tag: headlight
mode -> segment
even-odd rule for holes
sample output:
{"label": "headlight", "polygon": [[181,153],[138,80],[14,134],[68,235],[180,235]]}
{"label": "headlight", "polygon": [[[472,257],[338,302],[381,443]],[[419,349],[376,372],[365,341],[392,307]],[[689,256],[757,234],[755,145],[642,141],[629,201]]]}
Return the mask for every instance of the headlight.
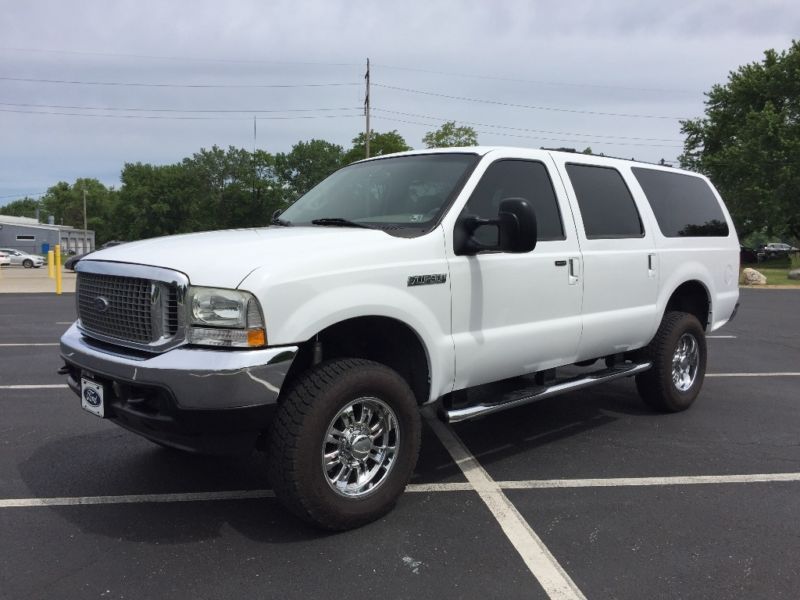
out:
{"label": "headlight", "polygon": [[189,343],[201,345],[235,347],[260,347],[266,345],[266,335],[264,322],[259,303],[253,295],[245,291],[197,287],[191,287],[188,294],[187,303],[189,312],[188,319],[189,326],[187,336]]}

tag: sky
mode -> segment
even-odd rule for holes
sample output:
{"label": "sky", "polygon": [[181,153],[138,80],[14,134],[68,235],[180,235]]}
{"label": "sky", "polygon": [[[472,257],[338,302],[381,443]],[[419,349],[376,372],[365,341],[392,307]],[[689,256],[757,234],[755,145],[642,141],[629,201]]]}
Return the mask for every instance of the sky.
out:
{"label": "sky", "polygon": [[24,195],[38,196],[55,183],[88,176],[117,187],[124,163],[170,164],[212,145],[282,152],[300,140],[323,139],[346,147],[365,126],[363,112],[365,62],[371,59],[371,127],[378,132],[397,130],[413,148],[422,148],[422,136],[450,119],[474,128],[482,145],[589,148],[596,152],[648,161],[675,160],[681,151],[680,119],[701,117],[705,92],[740,65],[761,60],[765,48],[786,49],[800,31],[800,7],[795,0],[658,2],[649,1],[551,2],[512,0],[405,0],[398,2],[327,0],[160,0],[0,1],[0,206]]}

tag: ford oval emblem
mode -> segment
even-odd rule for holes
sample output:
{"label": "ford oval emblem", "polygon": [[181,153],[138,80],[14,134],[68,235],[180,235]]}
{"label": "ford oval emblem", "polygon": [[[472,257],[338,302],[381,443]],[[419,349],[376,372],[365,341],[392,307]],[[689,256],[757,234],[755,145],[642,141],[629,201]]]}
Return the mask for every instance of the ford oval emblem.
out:
{"label": "ford oval emblem", "polygon": [[99,296],[95,298],[94,303],[95,308],[98,312],[103,313],[107,312],[109,310],[110,304],[108,300],[105,297]]}
{"label": "ford oval emblem", "polygon": [[95,389],[86,387],[83,392],[83,396],[86,402],[91,406],[97,408],[101,403],[101,399],[98,393]]}

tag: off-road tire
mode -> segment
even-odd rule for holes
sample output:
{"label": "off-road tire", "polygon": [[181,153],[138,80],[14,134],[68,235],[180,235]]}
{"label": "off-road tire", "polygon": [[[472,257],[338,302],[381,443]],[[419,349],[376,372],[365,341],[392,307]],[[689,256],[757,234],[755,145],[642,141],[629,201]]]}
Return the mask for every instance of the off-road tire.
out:
{"label": "off-road tire", "polygon": [[[380,518],[392,509],[408,483],[418,458],[421,433],[421,420],[415,397],[405,380],[393,370],[379,363],[360,359],[337,359],[319,364],[300,376],[284,399],[280,402],[272,421],[268,437],[269,477],[277,497],[288,510],[313,525],[330,530],[343,530],[355,528]],[[340,410],[357,398],[375,397],[390,407],[396,417],[399,434],[395,460],[383,481],[365,496],[345,497],[331,488],[322,467],[321,452],[329,425]]]}
{"label": "off-road tire", "polygon": [[[703,328],[695,316],[684,312],[672,311],[665,314],[655,336],[648,346],[639,353],[639,359],[652,362],[652,368],[636,376],[636,384],[639,395],[648,406],[660,412],[678,412],[688,409],[694,402],[702,386],[705,374],[707,354],[706,342]],[[679,343],[684,334],[688,334],[696,340],[699,355],[696,374],[689,388],[685,390],[679,389],[673,380],[673,358]]]}

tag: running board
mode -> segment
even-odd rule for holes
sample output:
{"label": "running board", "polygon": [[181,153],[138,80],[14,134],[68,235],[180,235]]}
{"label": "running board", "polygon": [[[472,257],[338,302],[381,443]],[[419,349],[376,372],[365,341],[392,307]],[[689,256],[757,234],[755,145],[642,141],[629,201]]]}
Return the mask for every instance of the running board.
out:
{"label": "running board", "polygon": [[532,402],[582,389],[624,377],[629,377],[651,369],[652,363],[621,365],[560,381],[549,386],[537,386],[533,388],[527,388],[506,393],[496,402],[488,404],[482,403],[466,407],[441,411],[442,419],[449,423],[455,423],[525,405]]}

